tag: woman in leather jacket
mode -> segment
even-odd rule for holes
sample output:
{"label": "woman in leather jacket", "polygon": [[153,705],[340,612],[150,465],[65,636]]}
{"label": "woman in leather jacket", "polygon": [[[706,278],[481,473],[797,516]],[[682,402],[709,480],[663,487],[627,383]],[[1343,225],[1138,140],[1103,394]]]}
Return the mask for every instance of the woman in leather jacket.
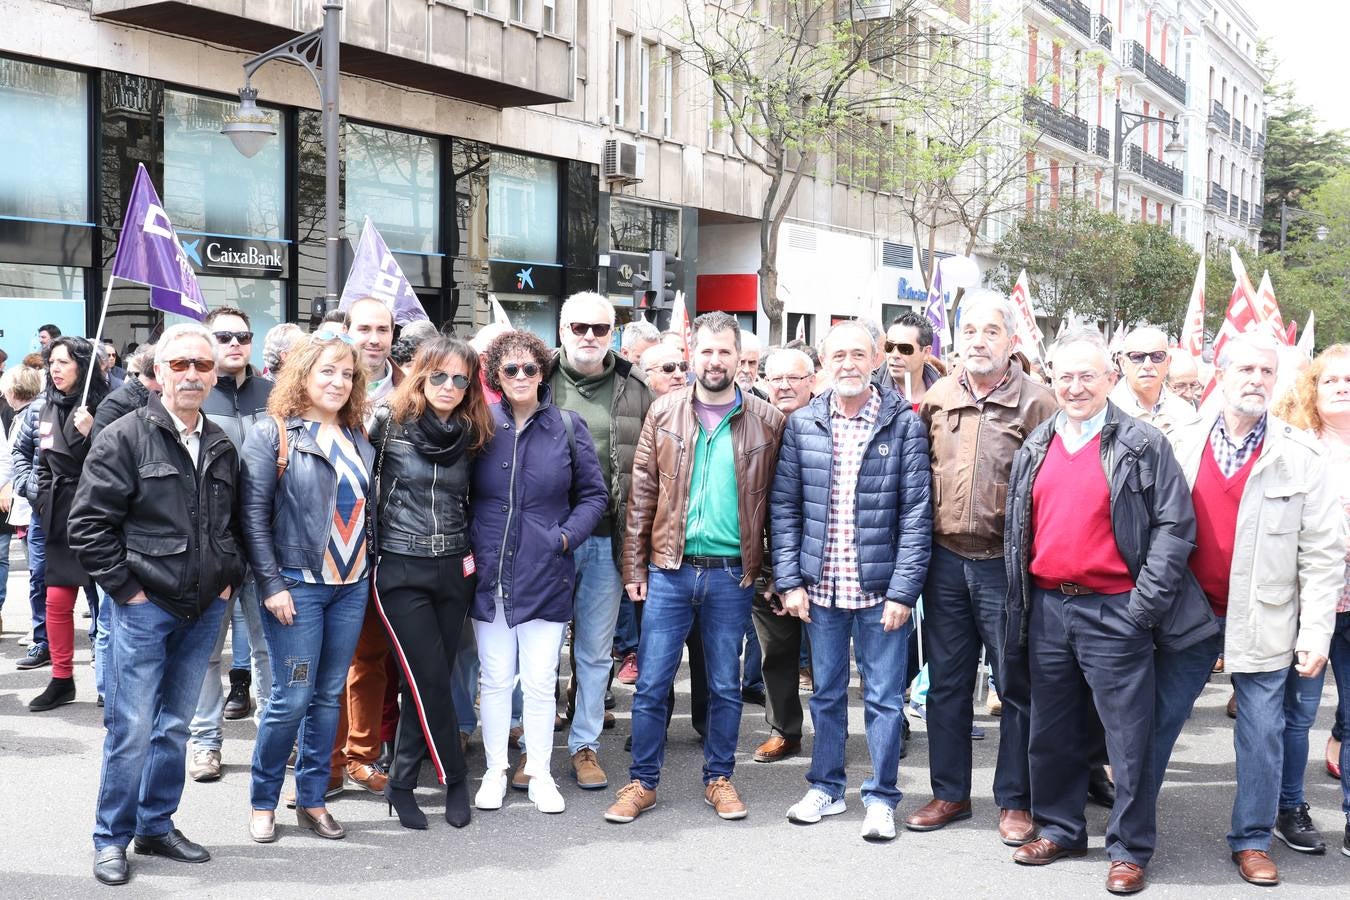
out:
{"label": "woman in leather jacket", "polygon": [[337,705],[363,623],[370,590],[369,555],[374,553],[373,521],[368,509],[374,451],[362,428],[366,389],[365,373],[353,339],[336,331],[320,330],[293,349],[267,404],[270,417],[260,420],[245,438],[241,461],[240,508],[247,552],[267,614],[262,617],[273,673],[271,697],[258,730],[252,766],[250,837],[261,844],[276,840],[275,811],[289,756],[302,720],[305,724],[295,767],[297,822],[324,838],[345,838],[345,830],[326,809],[325,799],[339,714]]}
{"label": "woman in leather jacket", "polygon": [[463,625],[476,585],[474,556],[468,544],[469,484],[472,461],[492,436],[492,426],[480,383],[478,355],[466,341],[439,336],[420,345],[405,378],[387,402],[376,410],[371,438],[376,450],[377,518],[380,524],[380,556],[375,576],[377,605],[403,673],[401,712],[385,795],[404,828],[426,829],[428,820],[413,798],[421,763],[429,756],[446,791],[445,821],[458,828],[470,822],[466,772],[452,697],[452,674]]}

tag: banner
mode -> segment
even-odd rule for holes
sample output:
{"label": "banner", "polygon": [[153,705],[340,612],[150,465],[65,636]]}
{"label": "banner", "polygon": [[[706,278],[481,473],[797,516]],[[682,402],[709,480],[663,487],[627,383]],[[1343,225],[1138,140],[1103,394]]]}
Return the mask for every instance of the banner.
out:
{"label": "banner", "polygon": [[354,262],[339,302],[339,309],[345,310],[356,301],[367,297],[381,300],[392,311],[396,326],[428,318],[406,277],[381,236],[367,215],[364,221],[361,237],[356,250]]}
{"label": "banner", "polygon": [[[1255,293],[1242,262],[1234,249],[1230,247],[1230,263],[1235,278],[1235,282],[1224,320],[1215,339],[1213,360],[1216,366],[1221,352],[1229,339],[1256,328],[1261,321],[1255,302]],[[1212,379],[1206,387],[1202,399],[1207,399],[1217,385],[1217,379]]]}
{"label": "banner", "polygon": [[1024,268],[1019,274],[1010,298],[1016,317],[1016,339],[1014,350],[1021,350],[1030,361],[1042,358],[1041,346],[1043,335],[1037,323],[1033,304],[1029,292],[1029,281]]}
{"label": "banner", "polygon": [[1179,347],[1196,359],[1201,359],[1204,343],[1205,292],[1205,281],[1206,277],[1205,258],[1202,253],[1199,263],[1179,342]]}
{"label": "banner", "polygon": [[1259,321],[1269,327],[1276,340],[1282,343],[1292,344],[1287,330],[1282,318],[1269,275],[1269,270],[1265,270],[1256,294],[1256,299],[1255,303]]}
{"label": "banner", "polygon": [[950,341],[947,323],[947,310],[942,288],[942,269],[941,260],[934,263],[934,271],[925,309],[925,316],[933,328],[932,356],[941,359],[944,349],[950,349]]}
{"label": "banner", "polygon": [[670,330],[682,336],[684,345],[683,356],[686,361],[692,361],[692,345],[693,339],[684,292],[676,290],[670,322]]}
{"label": "banner", "polygon": [[143,164],[139,163],[111,271],[111,277],[145,285],[150,288],[150,304],[153,308],[201,321],[206,317],[207,309],[195,274]]}

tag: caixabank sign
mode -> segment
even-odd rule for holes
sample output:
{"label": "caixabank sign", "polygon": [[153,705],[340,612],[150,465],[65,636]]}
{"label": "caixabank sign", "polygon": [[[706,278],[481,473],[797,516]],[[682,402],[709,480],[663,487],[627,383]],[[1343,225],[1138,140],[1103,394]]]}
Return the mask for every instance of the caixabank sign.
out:
{"label": "caixabank sign", "polygon": [[180,241],[197,274],[249,277],[283,277],[287,272],[289,248],[286,242],[261,240],[234,236],[200,235],[180,232]]}

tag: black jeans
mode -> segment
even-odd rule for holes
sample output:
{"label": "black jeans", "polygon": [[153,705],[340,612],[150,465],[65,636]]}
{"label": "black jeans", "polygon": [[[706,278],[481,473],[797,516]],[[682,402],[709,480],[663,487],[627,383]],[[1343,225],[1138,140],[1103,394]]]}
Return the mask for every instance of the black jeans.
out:
{"label": "black jeans", "polygon": [[799,693],[799,667],[803,631],[801,621],[792,615],[777,616],[767,601],[757,593],[752,604],[752,619],[762,650],[762,674],[766,698],[765,719],[773,733],[791,740],[800,740],[803,726],[803,709]]}
{"label": "black jeans", "polygon": [[421,762],[429,756],[443,785],[465,781],[466,767],[460,745],[457,719],[452,698],[452,674],[465,617],[474,595],[476,577],[463,575],[464,554],[424,558],[384,552],[376,571],[376,604],[390,636],[392,646],[401,669],[402,704],[389,780],[394,789],[409,790],[416,788]]}

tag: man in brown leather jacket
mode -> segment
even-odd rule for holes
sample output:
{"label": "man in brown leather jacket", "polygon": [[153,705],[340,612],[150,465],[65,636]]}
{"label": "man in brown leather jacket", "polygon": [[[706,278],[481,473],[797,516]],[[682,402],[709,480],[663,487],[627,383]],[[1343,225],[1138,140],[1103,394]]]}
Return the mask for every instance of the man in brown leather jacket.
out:
{"label": "man in brown leather jacket", "polygon": [[749,626],[754,584],[763,560],[768,491],[774,475],[785,416],[769,404],[739,390],[734,380],[740,353],[740,333],[735,319],[724,313],[707,313],[694,321],[694,387],[669,393],[651,405],[636,448],[621,569],[627,592],[634,602],[645,602],[634,700],[631,778],[604,816],[611,822],[628,823],[654,804],[664,750],[668,697],[697,608],[709,691],[703,774],[706,801],[722,819],[743,819],[748,811],[731,783],[741,712],[740,644]]}
{"label": "man in brown leather jacket", "polygon": [[994,794],[1000,809],[1000,834],[1005,843],[1016,846],[1033,838],[1028,764],[1029,696],[1025,662],[1001,670],[1007,585],[1003,559],[1005,499],[1013,456],[1033,429],[1057,410],[1052,392],[1010,362],[1015,331],[1012,305],[993,291],[976,291],[965,296],[957,339],[963,367],[936,382],[925,395],[918,411],[927,426],[932,459],[934,518],[933,552],[923,596],[922,634],[930,682],[926,707],[931,783],[934,799],[905,819],[907,828],[917,831],[935,830],[952,821],[970,818],[972,701],[981,646],[986,646],[1003,705]]}

